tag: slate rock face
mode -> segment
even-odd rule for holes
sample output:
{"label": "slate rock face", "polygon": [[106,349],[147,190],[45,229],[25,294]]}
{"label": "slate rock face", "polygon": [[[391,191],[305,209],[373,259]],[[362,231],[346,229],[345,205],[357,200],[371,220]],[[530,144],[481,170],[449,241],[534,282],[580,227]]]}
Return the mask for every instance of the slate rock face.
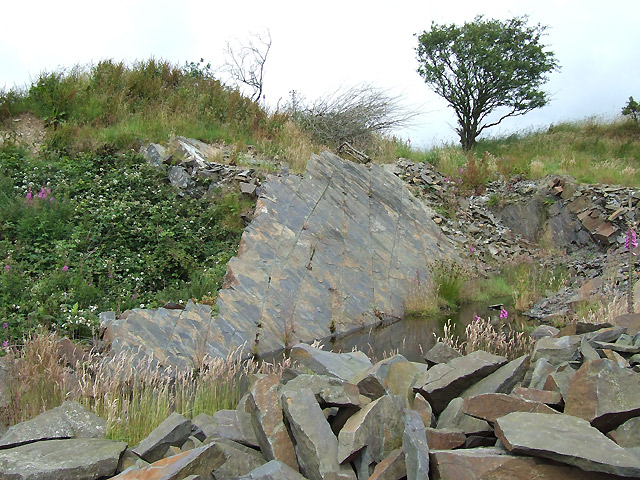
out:
{"label": "slate rock face", "polygon": [[454,255],[451,243],[445,239],[420,202],[416,200],[401,180],[378,165],[363,165],[345,161],[329,152],[311,156],[303,179],[291,176],[269,177],[261,191],[254,220],[244,232],[238,256],[229,262],[226,287],[220,291],[217,304],[220,312],[215,322],[220,342],[232,348],[240,347],[247,339],[252,340],[260,327],[258,350],[262,352],[274,351],[302,340],[320,339],[377,323],[373,308],[391,315],[402,315],[404,308],[403,296],[409,282],[418,275],[427,278],[426,260]]}
{"label": "slate rock face", "polygon": [[637,374],[621,367],[609,359],[598,360],[585,362],[570,381],[567,395],[565,401],[565,413],[583,418],[591,422],[593,426],[605,432],[615,428],[630,418],[640,415],[640,385]]}
{"label": "slate rock face", "polygon": [[578,467],[584,470],[630,477],[640,477],[640,459],[629,453],[590,425],[588,421],[570,415],[515,412],[497,419],[495,426],[496,435],[505,447],[512,452],[526,455],[539,456]]}

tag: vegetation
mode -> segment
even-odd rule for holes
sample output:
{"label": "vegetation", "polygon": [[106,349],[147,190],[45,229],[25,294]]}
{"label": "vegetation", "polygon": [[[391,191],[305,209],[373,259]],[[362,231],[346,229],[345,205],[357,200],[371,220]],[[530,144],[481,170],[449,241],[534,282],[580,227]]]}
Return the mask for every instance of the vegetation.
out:
{"label": "vegetation", "polygon": [[0,149],[0,308],[0,319],[8,324],[8,337],[17,342],[26,333],[41,325],[61,331],[73,337],[91,335],[99,311],[163,305],[166,301],[207,300],[216,295],[229,258],[235,253],[244,225],[239,215],[252,209],[252,202],[233,191],[222,192],[212,201],[204,199],[179,198],[164,176],[137,154],[118,154],[105,152],[101,154],[49,155],[46,162],[30,157],[24,150],[9,146]]}
{"label": "vegetation", "polygon": [[11,425],[31,418],[68,400],[76,400],[107,421],[107,436],[113,439],[126,441],[131,445],[137,444],[174,411],[191,418],[203,412],[210,414],[218,410],[234,408],[246,390],[251,375],[257,373],[281,373],[283,368],[291,365],[288,359],[275,364],[241,361],[236,351],[223,358],[205,358],[202,363],[189,370],[176,373],[158,369],[149,364],[138,364],[125,354],[105,361],[99,355],[88,355],[85,360],[69,365],[60,357],[58,347],[59,336],[41,331],[29,336],[23,348],[10,348],[9,353],[7,384],[9,395],[8,404],[0,413],[1,422]]}
{"label": "vegetation", "polygon": [[626,105],[622,109],[621,113],[626,116],[629,116],[633,121],[637,123],[640,119],[640,106],[637,101],[636,102],[632,96],[630,96],[628,101]]}
{"label": "vegetation", "polygon": [[[457,130],[463,150],[468,151],[476,145],[476,138],[487,128],[497,125],[506,118],[523,114],[547,104],[549,98],[539,87],[547,81],[546,74],[558,68],[552,52],[546,50],[540,39],[546,27],[539,25],[532,27],[526,25],[526,17],[517,17],[504,22],[496,20],[486,20],[480,15],[472,21],[461,26],[432,24],[431,29],[419,35],[417,51],[419,65],[418,72],[435,92],[448,101],[455,112],[458,124]],[[500,109],[498,120],[490,120],[488,115]]]}

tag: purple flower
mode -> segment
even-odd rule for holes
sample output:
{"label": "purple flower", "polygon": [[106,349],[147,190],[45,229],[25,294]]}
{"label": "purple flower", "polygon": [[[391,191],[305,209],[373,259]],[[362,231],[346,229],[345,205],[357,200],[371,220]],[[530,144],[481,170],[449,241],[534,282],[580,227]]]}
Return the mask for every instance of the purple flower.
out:
{"label": "purple flower", "polygon": [[483,319],[476,314],[474,316],[474,320],[476,321],[480,321]]}
{"label": "purple flower", "polygon": [[52,202],[54,201],[54,197],[50,197],[49,201]]}
{"label": "purple flower", "polygon": [[500,319],[507,319],[508,317],[508,313],[502,306],[501,308],[500,315]]}
{"label": "purple flower", "polygon": [[5,350],[8,346],[8,340],[4,340],[3,345],[2,343],[2,348],[5,348]]}
{"label": "purple flower", "polygon": [[64,272],[67,272],[69,269],[70,268],[66,265],[65,264],[62,268],[63,273]]}
{"label": "purple flower", "polygon": [[6,322],[4,322],[2,326],[3,328],[4,329],[8,329],[8,323]]}
{"label": "purple flower", "polygon": [[[628,250],[634,249],[638,247],[638,244],[636,234],[634,230],[635,229],[629,228],[626,235],[625,240],[625,249]],[[632,255],[636,255],[635,251]]]}
{"label": "purple flower", "polygon": [[33,196],[31,191],[31,187],[29,187],[29,189],[25,197],[26,202],[28,203],[32,201]]}
{"label": "purple flower", "polygon": [[474,253],[475,250],[473,246],[471,245],[469,245],[469,247],[470,253]]}
{"label": "purple flower", "polygon": [[5,271],[8,272],[11,270],[11,266],[7,264],[7,265],[4,266]]}
{"label": "purple flower", "polygon": [[47,195],[46,191],[44,187],[43,186],[38,194],[38,198],[39,198],[43,199],[47,197]]}

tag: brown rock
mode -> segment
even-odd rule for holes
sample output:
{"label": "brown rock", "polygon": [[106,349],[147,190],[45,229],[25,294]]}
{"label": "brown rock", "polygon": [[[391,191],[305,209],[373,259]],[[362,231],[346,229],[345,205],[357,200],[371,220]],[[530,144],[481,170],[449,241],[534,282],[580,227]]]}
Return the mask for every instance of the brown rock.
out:
{"label": "brown rock", "polygon": [[465,399],[462,409],[463,413],[493,423],[499,418],[511,412],[528,412],[555,414],[559,413],[543,403],[526,400],[515,396],[500,394],[483,394]]}
{"label": "brown rock", "polygon": [[423,356],[428,365],[431,366],[442,363],[446,363],[455,358],[461,357],[463,355],[456,350],[442,342],[438,342]]}
{"label": "brown rock", "polygon": [[260,449],[267,460],[278,460],[286,464],[295,470],[299,469],[293,443],[290,438],[283,419],[283,413],[280,406],[278,392],[279,380],[276,374],[270,374],[258,379],[250,388],[248,400],[248,405],[252,416],[254,428]]}
{"label": "brown rock", "polygon": [[616,429],[608,433],[607,436],[613,440],[622,447],[629,448],[640,447],[640,417],[635,417],[628,420]]}
{"label": "brown rock", "polygon": [[573,415],[590,421],[593,426],[605,432],[615,428],[630,418],[640,415],[640,383],[635,373],[621,367],[609,359],[601,359],[584,363],[571,380],[565,402],[565,414]]}
{"label": "brown rock", "polygon": [[368,480],[399,480],[406,477],[405,455],[401,448],[392,451],[389,455],[376,465],[372,474]]}
{"label": "brown rock", "polygon": [[466,438],[466,436],[463,431],[455,429],[445,429],[427,428],[426,430],[428,443],[431,450],[450,450],[464,445]]}
{"label": "brown rock", "polygon": [[626,333],[630,335],[634,335],[640,332],[640,313],[634,313],[630,314],[624,314],[617,317],[613,320],[613,324],[623,327],[627,329]]}
{"label": "brown rock", "polygon": [[578,467],[584,470],[631,477],[640,476],[640,460],[615,443],[590,425],[588,421],[570,415],[558,414],[551,415],[536,413],[514,412],[495,420],[495,433],[507,450],[515,453],[546,458]]}
{"label": "brown rock", "polygon": [[431,427],[435,426],[436,421],[431,406],[424,398],[420,393],[416,393],[414,399],[412,408],[417,411],[426,427]]}
{"label": "brown rock", "polygon": [[420,392],[430,403],[435,413],[442,412],[450,400],[458,396],[472,385],[495,371],[507,362],[505,358],[482,351],[476,351],[462,357],[455,358],[447,363],[436,365],[418,378],[414,390]]}
{"label": "brown rock", "polygon": [[517,387],[512,391],[511,395],[517,396],[526,400],[543,403],[550,406],[557,407],[561,407],[564,402],[560,392],[543,390],[521,387]]}

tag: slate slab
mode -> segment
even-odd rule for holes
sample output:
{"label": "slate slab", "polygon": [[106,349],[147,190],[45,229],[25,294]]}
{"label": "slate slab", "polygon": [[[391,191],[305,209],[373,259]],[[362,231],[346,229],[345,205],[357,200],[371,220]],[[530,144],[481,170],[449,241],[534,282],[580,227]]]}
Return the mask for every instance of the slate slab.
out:
{"label": "slate slab", "polygon": [[424,374],[418,377],[414,391],[420,392],[430,403],[435,413],[442,412],[450,400],[458,396],[472,385],[495,371],[508,362],[505,358],[482,351],[476,351],[462,357],[455,358],[444,364],[435,365]]}
{"label": "slate slab", "polygon": [[640,459],[631,454],[590,425],[588,421],[570,415],[515,412],[496,419],[495,431],[498,438],[509,451],[520,454],[542,457],[575,466],[587,471],[599,472],[629,477],[640,477]]}
{"label": "slate slab", "polygon": [[290,357],[307,368],[318,374],[331,376],[349,382],[362,375],[367,370],[372,367],[371,362],[366,355],[361,352],[343,353],[335,353],[316,348],[306,344],[301,343],[294,346],[291,350]]}
{"label": "slate slab", "polygon": [[462,408],[462,412],[473,417],[493,423],[499,418],[513,412],[529,412],[553,414],[559,413],[543,403],[526,400],[513,396],[496,393],[490,393],[488,394],[482,394],[471,397],[465,399]]}
{"label": "slate slab", "polygon": [[405,462],[407,477],[408,480],[429,480],[429,448],[425,428],[417,412],[410,410],[406,410],[402,447],[405,455]]}
{"label": "slate slab", "polygon": [[174,412],[157,427],[132,450],[138,456],[151,463],[161,459],[170,445],[179,447],[191,436],[192,422],[178,413]]}
{"label": "slate slab", "polygon": [[121,453],[127,448],[126,442],[118,442],[101,438],[75,438],[40,441],[11,448],[0,451],[0,478],[10,480],[92,480],[115,475]]}
{"label": "slate slab", "polygon": [[570,381],[567,395],[565,399],[565,413],[583,418],[591,422],[593,426],[604,432],[612,430],[630,418],[640,415],[640,382],[636,373],[621,367],[613,361],[608,359],[597,360],[585,362]]}
{"label": "slate slab", "polygon": [[300,473],[283,463],[276,460],[271,460],[263,465],[254,469],[245,475],[237,477],[238,480],[304,480],[305,478]]}

